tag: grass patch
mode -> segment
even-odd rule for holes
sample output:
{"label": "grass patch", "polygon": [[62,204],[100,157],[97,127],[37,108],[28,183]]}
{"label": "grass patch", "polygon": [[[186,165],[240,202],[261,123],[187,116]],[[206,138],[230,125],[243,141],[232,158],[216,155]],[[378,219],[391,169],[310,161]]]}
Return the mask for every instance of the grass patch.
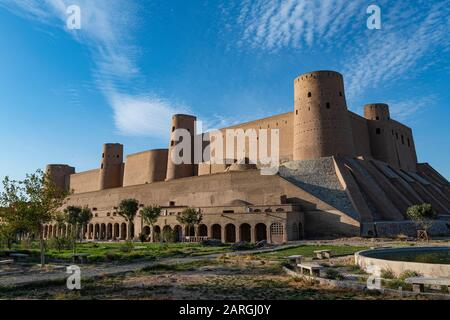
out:
{"label": "grass patch", "polygon": [[[181,243],[165,244],[162,246],[158,243],[82,243],[77,245],[77,253],[88,254],[88,261],[93,263],[97,262],[120,261],[124,262],[141,259],[152,260],[158,258],[177,257],[194,256],[198,256],[232,251],[229,246],[212,247],[204,246],[200,244]],[[71,261],[72,257],[72,250],[65,250],[48,249],[46,252],[46,258],[50,261]],[[30,255],[30,261],[39,261],[39,248],[33,243],[29,249],[24,249],[17,245],[13,249],[12,251]],[[3,251],[0,256],[7,256],[9,252]]]}

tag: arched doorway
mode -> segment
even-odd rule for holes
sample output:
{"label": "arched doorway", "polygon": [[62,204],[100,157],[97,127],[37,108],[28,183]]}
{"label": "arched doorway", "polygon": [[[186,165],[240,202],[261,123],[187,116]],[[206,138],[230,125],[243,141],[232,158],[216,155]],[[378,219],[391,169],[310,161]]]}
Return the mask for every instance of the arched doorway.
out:
{"label": "arched doorway", "polygon": [[251,242],[251,227],[250,225],[245,223],[240,226],[240,240],[246,242]]}
{"label": "arched doorway", "polygon": [[107,226],[107,240],[111,240],[113,236],[113,227],[111,223],[110,222]]}
{"label": "arched doorway", "polygon": [[123,240],[127,239],[127,227],[126,223],[122,223],[121,226],[121,233],[120,237],[122,241]]}
{"label": "arched doorway", "polygon": [[185,229],[185,235],[188,236],[192,237],[195,236],[195,227],[193,226],[186,226]]}
{"label": "arched doorway", "polygon": [[151,232],[151,230],[149,226],[145,226],[143,229],[143,232],[142,233],[147,236],[149,236]]}
{"label": "arched doorway", "polygon": [[94,230],[93,224],[89,224],[88,231],[88,239],[93,239],[93,231],[94,233],[93,228]]}
{"label": "arched doorway", "polygon": [[176,225],[174,228],[174,241],[177,242],[181,242],[182,240],[182,227],[180,225]]}
{"label": "arched doorway", "polygon": [[161,232],[161,228],[158,226],[154,226],[153,237],[153,241],[155,242],[159,242],[160,240]]}
{"label": "arched doorway", "polygon": [[100,235],[100,228],[99,224],[95,224],[94,229],[94,239],[97,240],[99,239]]}
{"label": "arched doorway", "polygon": [[221,236],[222,238],[221,229],[221,225],[217,224],[214,224],[212,227],[212,239],[218,240],[222,241]]}
{"label": "arched doorway", "polygon": [[86,225],[83,226],[82,236],[82,240],[85,240],[87,236],[87,234],[88,226]]}
{"label": "arched doorway", "polygon": [[201,237],[207,237],[208,235],[208,229],[206,225],[204,224],[200,224],[198,227],[198,236]]}
{"label": "arched doorway", "polygon": [[105,240],[106,238],[106,225],[102,223],[101,225],[100,232],[100,238],[101,240]]}
{"label": "arched doorway", "polygon": [[255,238],[257,242],[265,240],[267,241],[267,228],[265,224],[261,223],[260,223],[255,226]]}
{"label": "arched doorway", "polygon": [[120,235],[119,231],[120,227],[118,223],[115,223],[114,226],[114,234],[113,238],[114,240],[118,240],[120,236]]}
{"label": "arched doorway", "polygon": [[230,243],[235,243],[236,241],[236,229],[234,225],[232,224],[227,224],[225,228],[225,242]]}
{"label": "arched doorway", "polygon": [[165,225],[163,229],[163,240],[166,242],[173,242],[174,240],[172,229],[169,225]]}

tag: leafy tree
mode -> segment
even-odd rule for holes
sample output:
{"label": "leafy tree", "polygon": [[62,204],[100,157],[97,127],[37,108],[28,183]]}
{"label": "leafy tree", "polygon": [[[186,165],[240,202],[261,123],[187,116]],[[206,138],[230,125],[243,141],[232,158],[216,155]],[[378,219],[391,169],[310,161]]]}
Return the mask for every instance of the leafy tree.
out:
{"label": "leafy tree", "polygon": [[411,206],[407,210],[407,214],[408,218],[415,222],[417,226],[423,228],[423,230],[428,231],[428,229],[432,226],[433,222],[433,221],[436,217],[436,214],[431,204],[423,203],[425,204]]}
{"label": "leafy tree", "polygon": [[181,223],[183,225],[188,227],[188,236],[191,236],[190,231],[191,227],[200,224],[203,218],[202,214],[197,210],[193,208],[188,208],[184,210],[183,210],[181,214],[177,217],[177,221]]}
{"label": "leafy tree", "polygon": [[15,213],[15,226],[26,232],[39,238],[41,264],[42,268],[45,264],[44,225],[49,223],[54,220],[68,193],[54,185],[50,178],[39,169],[35,173],[27,175],[23,181],[18,181],[10,180],[7,176],[3,182],[4,190],[0,196],[0,206],[10,212]]}
{"label": "leafy tree", "polygon": [[82,208],[77,206],[68,206],[64,211],[66,215],[66,219],[69,225],[71,225],[71,230],[72,234],[71,234],[73,242],[73,253],[76,254],[76,243],[77,239],[81,239],[80,233],[83,229],[83,227],[87,225],[92,219],[93,215],[90,209],[86,207]]}
{"label": "leafy tree", "polygon": [[134,225],[134,220],[138,211],[139,207],[139,202],[135,199],[125,199],[120,203],[118,213],[121,216],[128,222],[128,239],[131,239],[131,235]]}
{"label": "leafy tree", "polygon": [[17,235],[19,231],[19,229],[14,223],[6,210],[0,210],[0,242],[5,245],[10,251],[11,249],[13,244],[16,240]]}
{"label": "leafy tree", "polygon": [[153,206],[148,206],[144,207],[141,211],[141,215],[145,223],[151,226],[152,232],[152,237],[153,235],[153,229],[154,225],[157,221],[161,214],[161,207],[160,207],[156,205],[151,205]]}

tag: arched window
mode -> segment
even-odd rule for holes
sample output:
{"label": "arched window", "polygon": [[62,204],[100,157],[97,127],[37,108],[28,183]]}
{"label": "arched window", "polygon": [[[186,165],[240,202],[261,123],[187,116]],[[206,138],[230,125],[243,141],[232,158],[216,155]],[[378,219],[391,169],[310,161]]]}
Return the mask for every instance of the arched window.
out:
{"label": "arched window", "polygon": [[326,103],[326,108],[329,109],[331,108],[331,106],[329,102]]}
{"label": "arched window", "polygon": [[308,92],[308,98],[312,97],[312,93],[310,92]]}

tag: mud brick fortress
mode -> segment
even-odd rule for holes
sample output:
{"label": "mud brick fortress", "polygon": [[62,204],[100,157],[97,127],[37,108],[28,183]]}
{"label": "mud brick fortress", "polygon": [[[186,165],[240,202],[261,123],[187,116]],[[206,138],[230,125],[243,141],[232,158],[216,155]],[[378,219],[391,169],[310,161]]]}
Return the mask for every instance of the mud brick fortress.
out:
{"label": "mud brick fortress", "polygon": [[[431,203],[439,217],[432,229],[433,234],[448,234],[450,230],[450,183],[427,163],[418,163],[412,129],[390,118],[389,105],[378,103],[365,105],[363,117],[348,110],[342,74],[332,71],[318,71],[302,75],[294,81],[294,111],[230,127],[234,129],[279,129],[281,166],[277,175],[262,175],[258,164],[240,163],[212,164],[208,161],[198,164],[173,164],[170,156],[178,142],[174,137],[174,131],[181,128],[189,131],[195,141],[195,117],[188,115],[173,115],[172,126],[167,128],[170,133],[169,149],[151,150],[129,155],[124,159],[123,146],[119,144],[107,144],[103,146],[100,169],[77,173],[70,165],[48,165],[47,171],[57,185],[73,192],[67,200],[67,205],[87,206],[93,210],[94,218],[84,230],[85,239],[104,241],[130,239],[142,233],[154,236],[166,231],[174,232],[175,241],[186,241],[187,230],[177,222],[176,217],[186,208],[191,207],[202,211],[204,221],[188,234],[195,234],[194,241],[209,238],[231,243],[242,241],[254,242],[264,240],[277,243],[309,238],[348,236],[380,236],[415,233],[415,225],[406,219],[406,209],[413,204]],[[138,213],[135,221],[133,234],[127,234],[127,222],[116,213],[121,200],[135,197],[143,206],[156,204],[162,207],[162,215],[151,231]],[[66,228],[48,224],[45,228],[46,238],[67,233]]]}

